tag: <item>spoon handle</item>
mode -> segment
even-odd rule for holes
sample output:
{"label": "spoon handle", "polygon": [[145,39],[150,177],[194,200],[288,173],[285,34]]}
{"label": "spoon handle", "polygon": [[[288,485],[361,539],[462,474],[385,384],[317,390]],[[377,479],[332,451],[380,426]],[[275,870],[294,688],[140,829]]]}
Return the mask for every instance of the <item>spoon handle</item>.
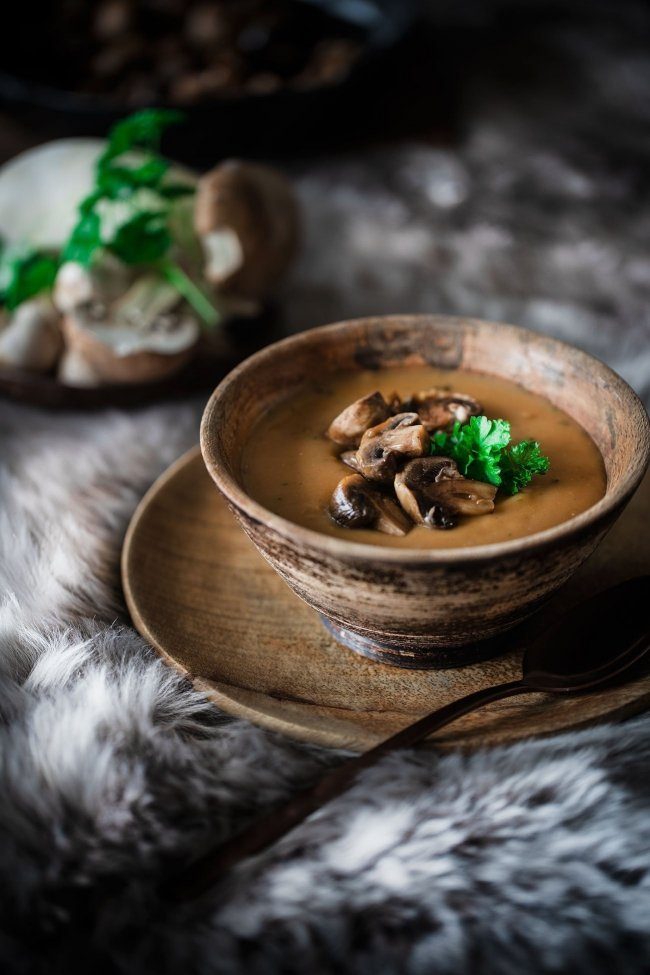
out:
{"label": "spoon handle", "polygon": [[388,738],[369,750],[344,762],[324,776],[312,786],[300,792],[284,805],[265,814],[223,844],[194,862],[175,879],[169,890],[170,896],[179,901],[198,896],[212,885],[229,869],[244,859],[259,852],[280,838],[318,809],[350,788],[359,772],[374,765],[388,752],[416,744],[435,731],[460,717],[489,703],[503,698],[533,691],[524,681],[518,680],[474,692],[427,715]]}

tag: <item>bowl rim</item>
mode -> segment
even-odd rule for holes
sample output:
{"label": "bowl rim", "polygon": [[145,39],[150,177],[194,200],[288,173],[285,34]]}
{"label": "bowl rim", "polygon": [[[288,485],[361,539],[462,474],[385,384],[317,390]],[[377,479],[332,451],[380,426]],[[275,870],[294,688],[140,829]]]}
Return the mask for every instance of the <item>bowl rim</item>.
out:
{"label": "bowl rim", "polygon": [[[277,533],[293,545],[303,542],[325,554],[349,561],[385,562],[409,565],[442,565],[482,561],[539,549],[571,536],[606,519],[612,511],[626,503],[638,487],[650,460],[650,420],[644,405],[634,390],[623,378],[600,359],[566,342],[521,326],[471,317],[436,314],[386,314],[345,320],[297,332],[267,346],[245,359],[222,379],[209,398],[202,416],[200,432],[201,453],[210,476],[229,503],[252,519]],[[394,320],[415,326],[425,321],[449,324],[464,323],[487,326],[535,341],[551,342],[563,354],[577,354],[595,367],[628,397],[639,416],[646,435],[639,441],[643,449],[637,463],[630,468],[618,486],[611,491],[607,488],[603,497],[583,512],[555,526],[510,540],[466,547],[424,549],[420,548],[397,548],[340,539],[297,524],[269,510],[250,496],[229,472],[214,449],[209,431],[218,400],[251,369],[314,337],[345,332],[361,325],[389,323]]]}

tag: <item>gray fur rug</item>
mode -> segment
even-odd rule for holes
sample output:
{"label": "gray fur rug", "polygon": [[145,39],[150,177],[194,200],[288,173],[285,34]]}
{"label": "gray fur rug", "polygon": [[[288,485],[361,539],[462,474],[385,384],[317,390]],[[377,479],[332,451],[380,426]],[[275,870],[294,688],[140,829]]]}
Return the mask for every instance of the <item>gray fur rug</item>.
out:
{"label": "gray fur rug", "polygon": [[[519,975],[523,972],[636,975],[650,970],[650,718],[467,756],[402,753],[363,775],[353,790],[189,908],[171,907],[159,893],[159,882],[182,862],[318,775],[337,755],[296,744],[223,716],[160,662],[128,625],[119,590],[118,561],[121,540],[134,505],[155,476],[196,439],[200,403],[86,417],[50,415],[1,402],[0,412],[0,969],[4,974],[99,972],[275,975],[295,973]],[[647,396],[650,392],[648,213],[646,192],[648,59],[604,21],[590,38],[568,28],[546,39],[571,63],[571,79],[520,92],[516,107],[502,100],[497,83],[476,85],[466,138],[455,151],[416,144],[328,161],[295,174],[307,213],[305,252],[283,298],[287,316],[297,328],[355,314],[424,310],[474,314],[523,323],[570,339],[607,359]]]}

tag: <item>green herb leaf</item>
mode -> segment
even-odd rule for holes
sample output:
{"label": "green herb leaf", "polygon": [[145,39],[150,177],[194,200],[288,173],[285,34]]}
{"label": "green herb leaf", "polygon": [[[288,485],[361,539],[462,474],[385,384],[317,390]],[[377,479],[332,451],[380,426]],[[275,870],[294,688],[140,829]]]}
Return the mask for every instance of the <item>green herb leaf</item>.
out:
{"label": "green herb leaf", "polygon": [[502,488],[510,494],[515,494],[528,485],[534,476],[544,474],[550,469],[550,460],[541,451],[539,442],[530,440],[524,440],[505,451],[501,459]]}
{"label": "green herb leaf", "polygon": [[51,255],[40,252],[26,245],[13,245],[5,248],[0,255],[0,302],[11,312],[24,301],[41,293],[52,289],[58,268],[58,260]]}
{"label": "green herb leaf", "polygon": [[89,266],[97,250],[101,245],[101,222],[99,216],[92,208],[84,209],[82,203],[81,215],[65,247],[63,254],[63,260],[76,262],[85,266]]}
{"label": "green herb leaf", "polygon": [[114,200],[129,196],[141,189],[150,189],[157,192],[162,178],[169,168],[169,164],[155,157],[139,166],[114,166],[105,169],[98,173],[96,181],[97,191],[104,198]]}
{"label": "green herb leaf", "polygon": [[541,452],[539,443],[535,441],[523,441],[510,447],[510,425],[508,421],[480,416],[472,417],[466,425],[456,422],[451,433],[440,431],[434,434],[431,445],[432,454],[444,453],[456,461],[460,472],[465,476],[492,484],[511,494],[515,494],[529,483],[536,474],[545,474],[551,463]]}
{"label": "green herb leaf", "polygon": [[471,417],[467,424],[456,423],[451,434],[440,432],[433,435],[432,448],[436,453],[443,452],[448,454],[457,462],[460,472],[466,476],[499,486],[501,482],[499,462],[503,448],[510,442],[510,423],[501,419],[491,420],[484,416]]}
{"label": "green herb leaf", "polygon": [[121,225],[116,231],[113,237],[106,247],[126,264],[151,264],[161,259],[166,253],[171,245],[171,238],[167,226],[166,215],[158,211],[148,211],[144,210],[137,213],[129,220]]}
{"label": "green herb leaf", "polygon": [[140,149],[154,154],[158,152],[162,135],[167,128],[182,121],[184,117],[182,113],[177,111],[151,108],[143,110],[135,113],[115,125],[109,135],[108,145],[98,162],[98,169],[102,170],[113,160],[127,152],[134,149]]}
{"label": "green herb leaf", "polygon": [[192,196],[195,192],[195,189],[191,186],[179,183],[167,183],[159,187],[158,191],[160,196],[168,200],[176,200],[182,197]]}
{"label": "green herb leaf", "polygon": [[[173,200],[193,190],[175,183],[163,187],[163,181],[171,164],[157,153],[162,134],[168,126],[182,120],[182,114],[174,111],[147,109],[119,122],[111,131],[107,148],[96,164],[95,184],[92,193],[79,204],[79,219],[64,250],[64,258],[88,266],[99,249],[107,248],[128,264],[148,264],[159,260],[171,248],[172,238],[166,223]],[[109,207],[111,203],[133,207],[132,212],[126,219],[113,220],[114,208]],[[130,150],[138,150],[142,156],[135,165],[127,165],[119,159]]]}
{"label": "green herb leaf", "polygon": [[[79,219],[64,251],[64,258],[88,266],[102,249],[111,252],[126,264],[152,266],[162,271],[166,278],[191,305],[206,324],[212,327],[219,319],[219,313],[205,293],[178,265],[168,259],[173,243],[182,251],[185,243],[178,239],[179,211],[176,202],[195,193],[194,187],[178,182],[164,182],[170,167],[170,163],[158,154],[161,137],[167,127],[182,120],[182,114],[174,111],[148,109],[135,114],[117,124],[110,133],[107,148],[97,162],[94,190],[79,206]],[[133,161],[121,158],[134,149],[137,153]]]}
{"label": "green herb leaf", "polygon": [[166,262],[161,265],[161,269],[167,281],[175,287],[180,294],[184,297],[207,326],[212,327],[216,326],[220,320],[221,316],[210,300],[196,283],[177,265],[171,262]]}

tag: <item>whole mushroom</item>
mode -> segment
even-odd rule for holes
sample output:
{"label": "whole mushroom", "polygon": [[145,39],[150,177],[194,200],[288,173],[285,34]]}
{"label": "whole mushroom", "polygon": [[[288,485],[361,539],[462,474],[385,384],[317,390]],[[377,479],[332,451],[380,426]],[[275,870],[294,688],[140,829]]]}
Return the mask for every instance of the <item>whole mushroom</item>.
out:
{"label": "whole mushroom", "polygon": [[332,519],[342,526],[349,528],[372,528],[387,534],[402,536],[409,532],[413,524],[393,500],[359,474],[350,474],[341,480],[332,495],[329,509]]}
{"label": "whole mushroom", "polygon": [[[65,138],[40,145],[21,153],[0,167],[0,238],[7,242],[29,241],[36,248],[58,251],[63,247],[78,219],[78,204],[93,190],[96,163],[107,144],[105,140],[93,138]],[[195,186],[197,176],[185,167],[173,163],[168,175],[170,180]],[[139,159],[137,151],[130,155],[135,160]]]}
{"label": "whole mushroom", "polygon": [[273,290],[295,254],[298,240],[298,206],[289,182],[277,171],[262,165],[232,160],[221,164],[199,180],[195,204],[195,229],[202,242],[205,258],[204,275],[217,290],[261,301]]}
{"label": "whole mushroom", "polygon": [[456,463],[451,458],[440,456],[431,456],[411,461],[395,478],[394,485],[397,497],[403,509],[415,523],[432,528],[446,529],[456,527],[459,515],[481,515],[493,512],[496,487],[486,483],[466,478],[459,472]]}

